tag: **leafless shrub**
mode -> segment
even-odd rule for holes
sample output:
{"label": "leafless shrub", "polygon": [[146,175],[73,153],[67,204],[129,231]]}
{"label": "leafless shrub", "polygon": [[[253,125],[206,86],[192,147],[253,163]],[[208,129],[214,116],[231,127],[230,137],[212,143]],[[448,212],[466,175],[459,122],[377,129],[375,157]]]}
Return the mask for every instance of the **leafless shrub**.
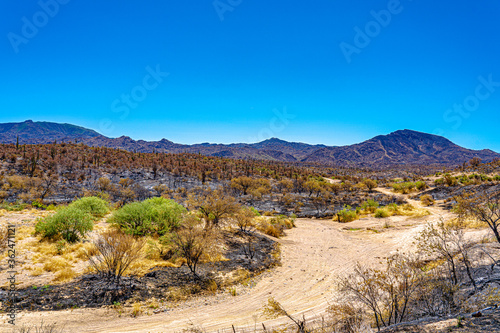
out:
{"label": "leafless shrub", "polygon": [[263,314],[271,318],[277,318],[281,316],[285,316],[289,318],[293,322],[297,328],[297,333],[307,333],[306,328],[306,322],[304,317],[302,320],[295,318],[289,314],[281,304],[272,297],[270,297],[267,303],[263,309]]}
{"label": "leafless shrub", "polygon": [[121,278],[132,263],[141,258],[141,251],[144,245],[144,240],[138,240],[133,237],[116,230],[102,233],[94,243],[97,254],[94,256],[89,253],[87,254],[91,267],[101,276],[111,282],[119,285]]}
{"label": "leafless shrub", "polygon": [[472,265],[469,255],[469,251],[473,244],[464,238],[464,232],[460,224],[454,223],[446,223],[442,220],[435,224],[429,223],[417,238],[417,245],[420,250],[425,253],[432,256],[438,256],[438,259],[443,259],[447,264],[449,277],[453,284],[458,284],[460,280],[459,272],[463,266],[469,279],[473,286],[476,287],[475,278],[474,280]]}
{"label": "leafless shrub", "polygon": [[38,325],[24,325],[19,328],[14,330],[14,333],[62,333],[65,331],[61,328],[58,328],[56,323],[49,324],[45,325],[43,321]]}
{"label": "leafless shrub", "polygon": [[195,216],[189,214],[186,215],[180,228],[173,234],[172,239],[176,252],[181,256],[186,259],[186,263],[193,275],[195,279],[200,279],[196,272],[196,269],[200,260],[204,254],[215,254],[219,237],[218,229],[214,228],[206,228],[204,222]]}
{"label": "leafless shrub", "polygon": [[457,202],[457,209],[460,219],[474,218],[486,224],[490,228],[499,244],[500,242],[500,191],[493,193],[465,193],[456,198]]}
{"label": "leafless shrub", "polygon": [[365,314],[362,309],[351,304],[347,304],[335,304],[330,306],[328,310],[331,317],[331,321],[327,324],[327,328],[331,328],[331,332],[339,332],[354,333],[363,332],[366,327],[367,323],[365,321]]}
{"label": "leafless shrub", "polygon": [[397,254],[388,259],[386,269],[382,270],[367,268],[357,264],[353,273],[341,279],[339,283],[340,291],[344,293],[348,297],[352,304],[361,304],[372,315],[375,320],[375,324],[378,328],[402,322],[408,318],[410,311],[410,304],[417,293],[421,278],[421,272],[418,268],[416,260],[407,256]]}

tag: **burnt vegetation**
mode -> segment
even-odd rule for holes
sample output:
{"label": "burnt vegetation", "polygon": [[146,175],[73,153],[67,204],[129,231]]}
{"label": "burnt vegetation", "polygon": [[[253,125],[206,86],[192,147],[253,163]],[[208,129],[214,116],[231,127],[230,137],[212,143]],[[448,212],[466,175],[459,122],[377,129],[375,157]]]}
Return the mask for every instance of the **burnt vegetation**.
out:
{"label": "burnt vegetation", "polygon": [[[38,242],[49,248],[48,253],[58,257],[44,264],[48,271],[57,271],[63,283],[41,288],[26,288],[19,290],[19,309],[45,310],[127,304],[153,298],[165,301],[182,301],[196,294],[212,294],[241,282],[249,283],[250,278],[280,263],[279,246],[275,240],[294,227],[297,217],[327,218],[336,222],[347,223],[366,216],[383,219],[392,216],[424,217],[429,211],[412,206],[405,198],[418,199],[426,208],[438,205],[456,212],[457,220],[426,225],[415,240],[421,256],[398,254],[389,257],[381,269],[358,265],[350,275],[339,277],[338,289],[344,295],[328,308],[329,317],[320,324],[307,322],[305,318],[296,318],[275,299],[270,299],[263,312],[270,317],[283,316],[289,318],[296,332],[359,332],[371,327],[378,329],[426,316],[444,316],[475,308],[469,300],[485,298],[473,304],[492,304],[500,300],[500,294],[490,284],[500,281],[496,250],[469,239],[464,235],[472,220],[491,230],[495,241],[499,242],[500,160],[487,163],[474,159],[455,168],[423,166],[381,170],[324,166],[317,164],[228,159],[188,153],[171,154],[131,152],[117,149],[88,147],[80,143],[55,143],[43,145],[0,144],[0,200],[4,209],[19,210],[27,207],[56,212],[38,220],[33,230]],[[81,254],[88,264],[88,270],[77,277],[61,258],[78,245],[85,250]]]}

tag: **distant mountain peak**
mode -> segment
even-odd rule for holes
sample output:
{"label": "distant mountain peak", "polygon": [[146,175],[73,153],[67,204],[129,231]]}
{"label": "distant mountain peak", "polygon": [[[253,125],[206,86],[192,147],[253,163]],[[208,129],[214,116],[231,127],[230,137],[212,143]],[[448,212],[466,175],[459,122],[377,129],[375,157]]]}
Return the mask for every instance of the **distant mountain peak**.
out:
{"label": "distant mountain peak", "polygon": [[271,137],[271,138],[264,140],[258,143],[263,143],[267,142],[274,143],[278,142],[281,143],[289,143],[289,142],[275,137]]}

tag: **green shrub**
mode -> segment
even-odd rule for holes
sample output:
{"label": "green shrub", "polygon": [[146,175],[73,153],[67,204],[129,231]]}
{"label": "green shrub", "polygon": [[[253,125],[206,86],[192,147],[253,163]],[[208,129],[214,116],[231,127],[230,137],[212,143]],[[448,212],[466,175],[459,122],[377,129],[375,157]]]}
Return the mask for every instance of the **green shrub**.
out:
{"label": "green shrub", "polygon": [[261,215],[257,209],[253,207],[250,207],[250,210],[253,212],[256,217],[258,216],[262,216]]}
{"label": "green shrub", "polygon": [[50,211],[54,211],[56,210],[56,206],[53,204],[51,204],[47,206],[46,210]]}
{"label": "green shrub", "polygon": [[85,237],[87,233],[93,230],[93,223],[90,214],[74,207],[66,207],[56,212],[55,214],[39,221],[36,225],[35,230],[37,234],[41,234],[45,238],[49,238],[53,239],[61,237],[68,242],[73,243]]}
{"label": "green shrub", "polygon": [[445,181],[445,179],[443,178],[439,178],[435,180],[434,179],[434,183],[436,186],[440,186],[444,185]]}
{"label": "green shrub", "polygon": [[374,217],[377,218],[386,218],[392,215],[390,213],[387,208],[378,208],[375,212]]}
{"label": "green shrub", "polygon": [[389,211],[396,212],[397,212],[399,208],[397,204],[395,203],[391,203],[386,206],[386,207]]}
{"label": "green shrub", "polygon": [[119,227],[125,232],[129,234],[142,236],[145,235],[157,235],[162,236],[176,229],[180,226],[182,217],[186,209],[172,200],[160,197],[146,200],[142,202],[135,202],[126,205],[114,212],[110,218],[109,222]]}
{"label": "green shrub", "polygon": [[14,203],[4,203],[0,204],[0,209],[4,209],[8,211],[21,211],[30,207],[30,205],[25,203],[16,202]]}
{"label": "green shrub", "polygon": [[495,175],[493,179],[496,181],[500,181],[500,175],[496,175],[496,177]]}
{"label": "green shrub", "polygon": [[362,210],[372,213],[379,207],[379,203],[378,202],[371,199],[368,200],[364,202],[363,202],[361,206]]}
{"label": "green shrub", "polygon": [[257,229],[266,234],[274,237],[278,238],[285,235],[284,229],[291,229],[295,227],[295,220],[294,216],[290,217],[283,215],[278,215],[280,216],[273,217],[269,219],[263,219],[256,225]]}
{"label": "green shrub", "polygon": [[345,208],[344,209],[337,212],[337,216],[338,222],[344,223],[353,221],[357,219],[357,214],[355,210],[352,210],[352,207],[348,205],[343,207]]}
{"label": "green shrub", "polygon": [[106,201],[97,197],[84,197],[71,203],[69,206],[80,210],[91,215],[96,220],[106,215],[109,211],[108,205]]}
{"label": "green shrub", "polygon": [[420,191],[424,190],[428,188],[427,184],[423,181],[418,181],[415,183],[415,187]]}
{"label": "green shrub", "polygon": [[31,205],[32,205],[33,208],[36,208],[44,210],[47,209],[47,206],[42,204],[42,203],[38,202],[40,201],[34,200],[36,201],[33,201]]}

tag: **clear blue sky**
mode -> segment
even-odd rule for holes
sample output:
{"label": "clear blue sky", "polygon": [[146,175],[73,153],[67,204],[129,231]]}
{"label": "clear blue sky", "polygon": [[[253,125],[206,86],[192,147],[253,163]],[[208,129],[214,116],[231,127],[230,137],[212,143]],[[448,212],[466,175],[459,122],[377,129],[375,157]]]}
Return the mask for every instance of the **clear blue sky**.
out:
{"label": "clear blue sky", "polygon": [[59,0],[57,9],[54,0],[30,1],[5,0],[0,3],[0,92],[0,122],[14,122],[28,119],[72,123],[91,128],[111,137],[127,135],[135,139],[157,140],[164,138],[180,143],[215,142],[225,143],[258,141],[272,136],[291,141],[337,145],[349,144],[404,128],[439,134],[469,148],[489,148],[500,152],[499,118],[500,100],[500,2],[496,0],[470,1],[378,0],[374,1],[332,0],[301,1],[293,0],[222,0],[212,1],[151,0],[133,1]]}

